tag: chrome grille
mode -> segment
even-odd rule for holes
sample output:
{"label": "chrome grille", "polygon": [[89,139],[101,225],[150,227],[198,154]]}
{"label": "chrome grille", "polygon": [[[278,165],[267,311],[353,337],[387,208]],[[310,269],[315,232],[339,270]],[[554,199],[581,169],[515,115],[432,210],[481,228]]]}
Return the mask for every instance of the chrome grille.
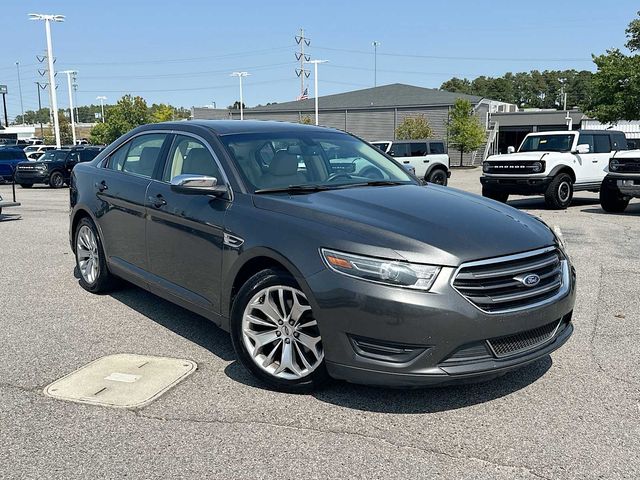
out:
{"label": "chrome grille", "polygon": [[555,321],[546,325],[534,329],[508,336],[492,339],[487,341],[494,354],[499,358],[513,355],[530,350],[547,342],[553,337],[559,325],[560,321]]}
{"label": "chrome grille", "polygon": [[[559,251],[553,247],[521,254],[464,264],[459,268],[452,282],[453,287],[470,302],[483,311],[490,313],[498,313],[528,308],[543,303],[559,294],[564,285],[565,263]],[[537,283],[528,285],[527,279],[532,281],[538,278]]]}

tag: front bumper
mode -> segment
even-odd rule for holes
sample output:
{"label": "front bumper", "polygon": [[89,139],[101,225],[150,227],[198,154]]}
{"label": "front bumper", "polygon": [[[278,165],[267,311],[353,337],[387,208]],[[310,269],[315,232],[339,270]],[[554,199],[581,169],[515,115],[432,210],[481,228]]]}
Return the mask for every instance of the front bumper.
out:
{"label": "front bumper", "polygon": [[[569,288],[564,296],[551,303],[528,310],[501,314],[485,314],[465,299],[448,283],[455,269],[444,267],[430,292],[419,292],[376,284],[346,277],[326,269],[308,278],[307,282],[313,294],[312,306],[322,336],[327,370],[332,377],[352,382],[373,385],[401,387],[413,387],[474,381],[492,378],[548,355],[566,342],[573,331],[571,316],[575,300],[575,273],[570,265]],[[496,355],[487,340],[495,340],[538,329],[551,324],[556,325],[556,329],[548,340],[527,350],[505,356]]]}
{"label": "front bumper", "polygon": [[15,182],[19,184],[48,183],[49,179],[49,171],[33,170],[26,171],[16,170],[15,175]]}
{"label": "front bumper", "polygon": [[610,173],[605,178],[603,182],[603,187],[619,191],[624,196],[640,198],[640,174],[616,174]]}
{"label": "front bumper", "polygon": [[488,187],[498,192],[522,195],[537,195],[544,194],[554,177],[549,176],[545,177],[521,176],[490,176],[484,175],[480,177],[481,185]]}

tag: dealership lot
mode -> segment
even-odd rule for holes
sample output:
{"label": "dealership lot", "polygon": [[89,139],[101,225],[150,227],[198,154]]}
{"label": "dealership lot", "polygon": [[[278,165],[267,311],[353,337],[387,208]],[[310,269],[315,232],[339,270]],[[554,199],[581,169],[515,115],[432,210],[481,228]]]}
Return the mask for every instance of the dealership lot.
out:
{"label": "dealership lot", "polygon": [[[68,189],[35,188],[17,191],[23,207],[4,211],[5,215],[22,215],[22,220],[0,223],[0,295],[0,320],[4,348],[0,349],[0,463],[7,478],[157,477],[260,478],[406,477],[483,478],[636,478],[640,475],[640,302],[637,293],[640,282],[640,260],[638,253],[640,202],[634,199],[624,215],[604,214],[594,194],[580,192],[567,211],[545,211],[543,198],[515,198],[510,204],[532,213],[561,228],[578,273],[578,296],[574,313],[575,333],[565,347],[536,363],[491,382],[477,385],[411,391],[387,390],[336,383],[313,395],[295,396],[264,390],[235,360],[228,335],[201,318],[131,285],[105,296],[94,296],[81,289],[73,275],[74,260],[67,241]],[[198,364],[198,370],[155,402],[139,410],[114,409],[64,402],[43,396],[43,389],[50,383],[101,356],[128,353],[190,359]],[[479,193],[479,169],[453,171],[451,186]],[[1,195],[10,199],[10,187],[0,186]]]}

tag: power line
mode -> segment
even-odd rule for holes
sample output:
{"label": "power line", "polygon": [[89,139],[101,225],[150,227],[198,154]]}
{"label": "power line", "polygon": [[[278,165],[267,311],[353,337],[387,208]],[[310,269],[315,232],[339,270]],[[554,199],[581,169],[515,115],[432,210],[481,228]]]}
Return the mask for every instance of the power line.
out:
{"label": "power line", "polygon": [[[592,58],[531,58],[519,57],[515,58],[501,57],[471,57],[449,56],[422,55],[416,54],[389,53],[378,53],[378,55],[393,57],[414,58],[428,59],[447,60],[478,61],[476,60],[491,61],[528,62],[536,61],[551,62],[591,62]],[[328,47],[321,47],[315,46],[315,48],[322,50],[341,52],[347,53],[367,55],[369,56],[374,55],[374,52],[361,50],[344,49]]]}
{"label": "power line", "polygon": [[[107,90],[81,90],[81,93],[144,93],[167,92],[197,91],[202,90],[210,90],[232,88],[237,88],[237,84],[216,85],[211,85],[207,86],[186,88],[168,89],[145,89],[141,90],[137,89]],[[280,79],[265,81],[252,82],[252,85],[257,85],[274,83],[278,83],[291,80],[291,78],[283,78],[285,79]]]}

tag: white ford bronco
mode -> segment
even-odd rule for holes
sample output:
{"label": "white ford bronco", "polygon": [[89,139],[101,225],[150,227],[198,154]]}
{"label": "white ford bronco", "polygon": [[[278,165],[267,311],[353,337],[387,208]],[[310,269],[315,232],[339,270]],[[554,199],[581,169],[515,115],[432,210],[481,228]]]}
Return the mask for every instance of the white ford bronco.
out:
{"label": "white ford bronco", "polygon": [[415,168],[414,174],[419,178],[425,181],[442,185],[446,185],[451,174],[449,169],[450,165],[449,157],[444,141],[440,140],[424,139],[426,140],[419,140],[377,141],[371,143],[384,152],[392,156],[404,165]]}
{"label": "white ford bronco", "polygon": [[483,196],[502,202],[506,202],[510,194],[523,195],[544,195],[547,207],[554,209],[566,209],[571,203],[574,191],[589,191],[598,192],[604,179],[612,152],[628,149],[626,139],[623,132],[609,130],[581,130],[532,133],[526,136],[516,153],[511,146],[507,154],[490,156],[483,164],[483,174],[481,178]]}

